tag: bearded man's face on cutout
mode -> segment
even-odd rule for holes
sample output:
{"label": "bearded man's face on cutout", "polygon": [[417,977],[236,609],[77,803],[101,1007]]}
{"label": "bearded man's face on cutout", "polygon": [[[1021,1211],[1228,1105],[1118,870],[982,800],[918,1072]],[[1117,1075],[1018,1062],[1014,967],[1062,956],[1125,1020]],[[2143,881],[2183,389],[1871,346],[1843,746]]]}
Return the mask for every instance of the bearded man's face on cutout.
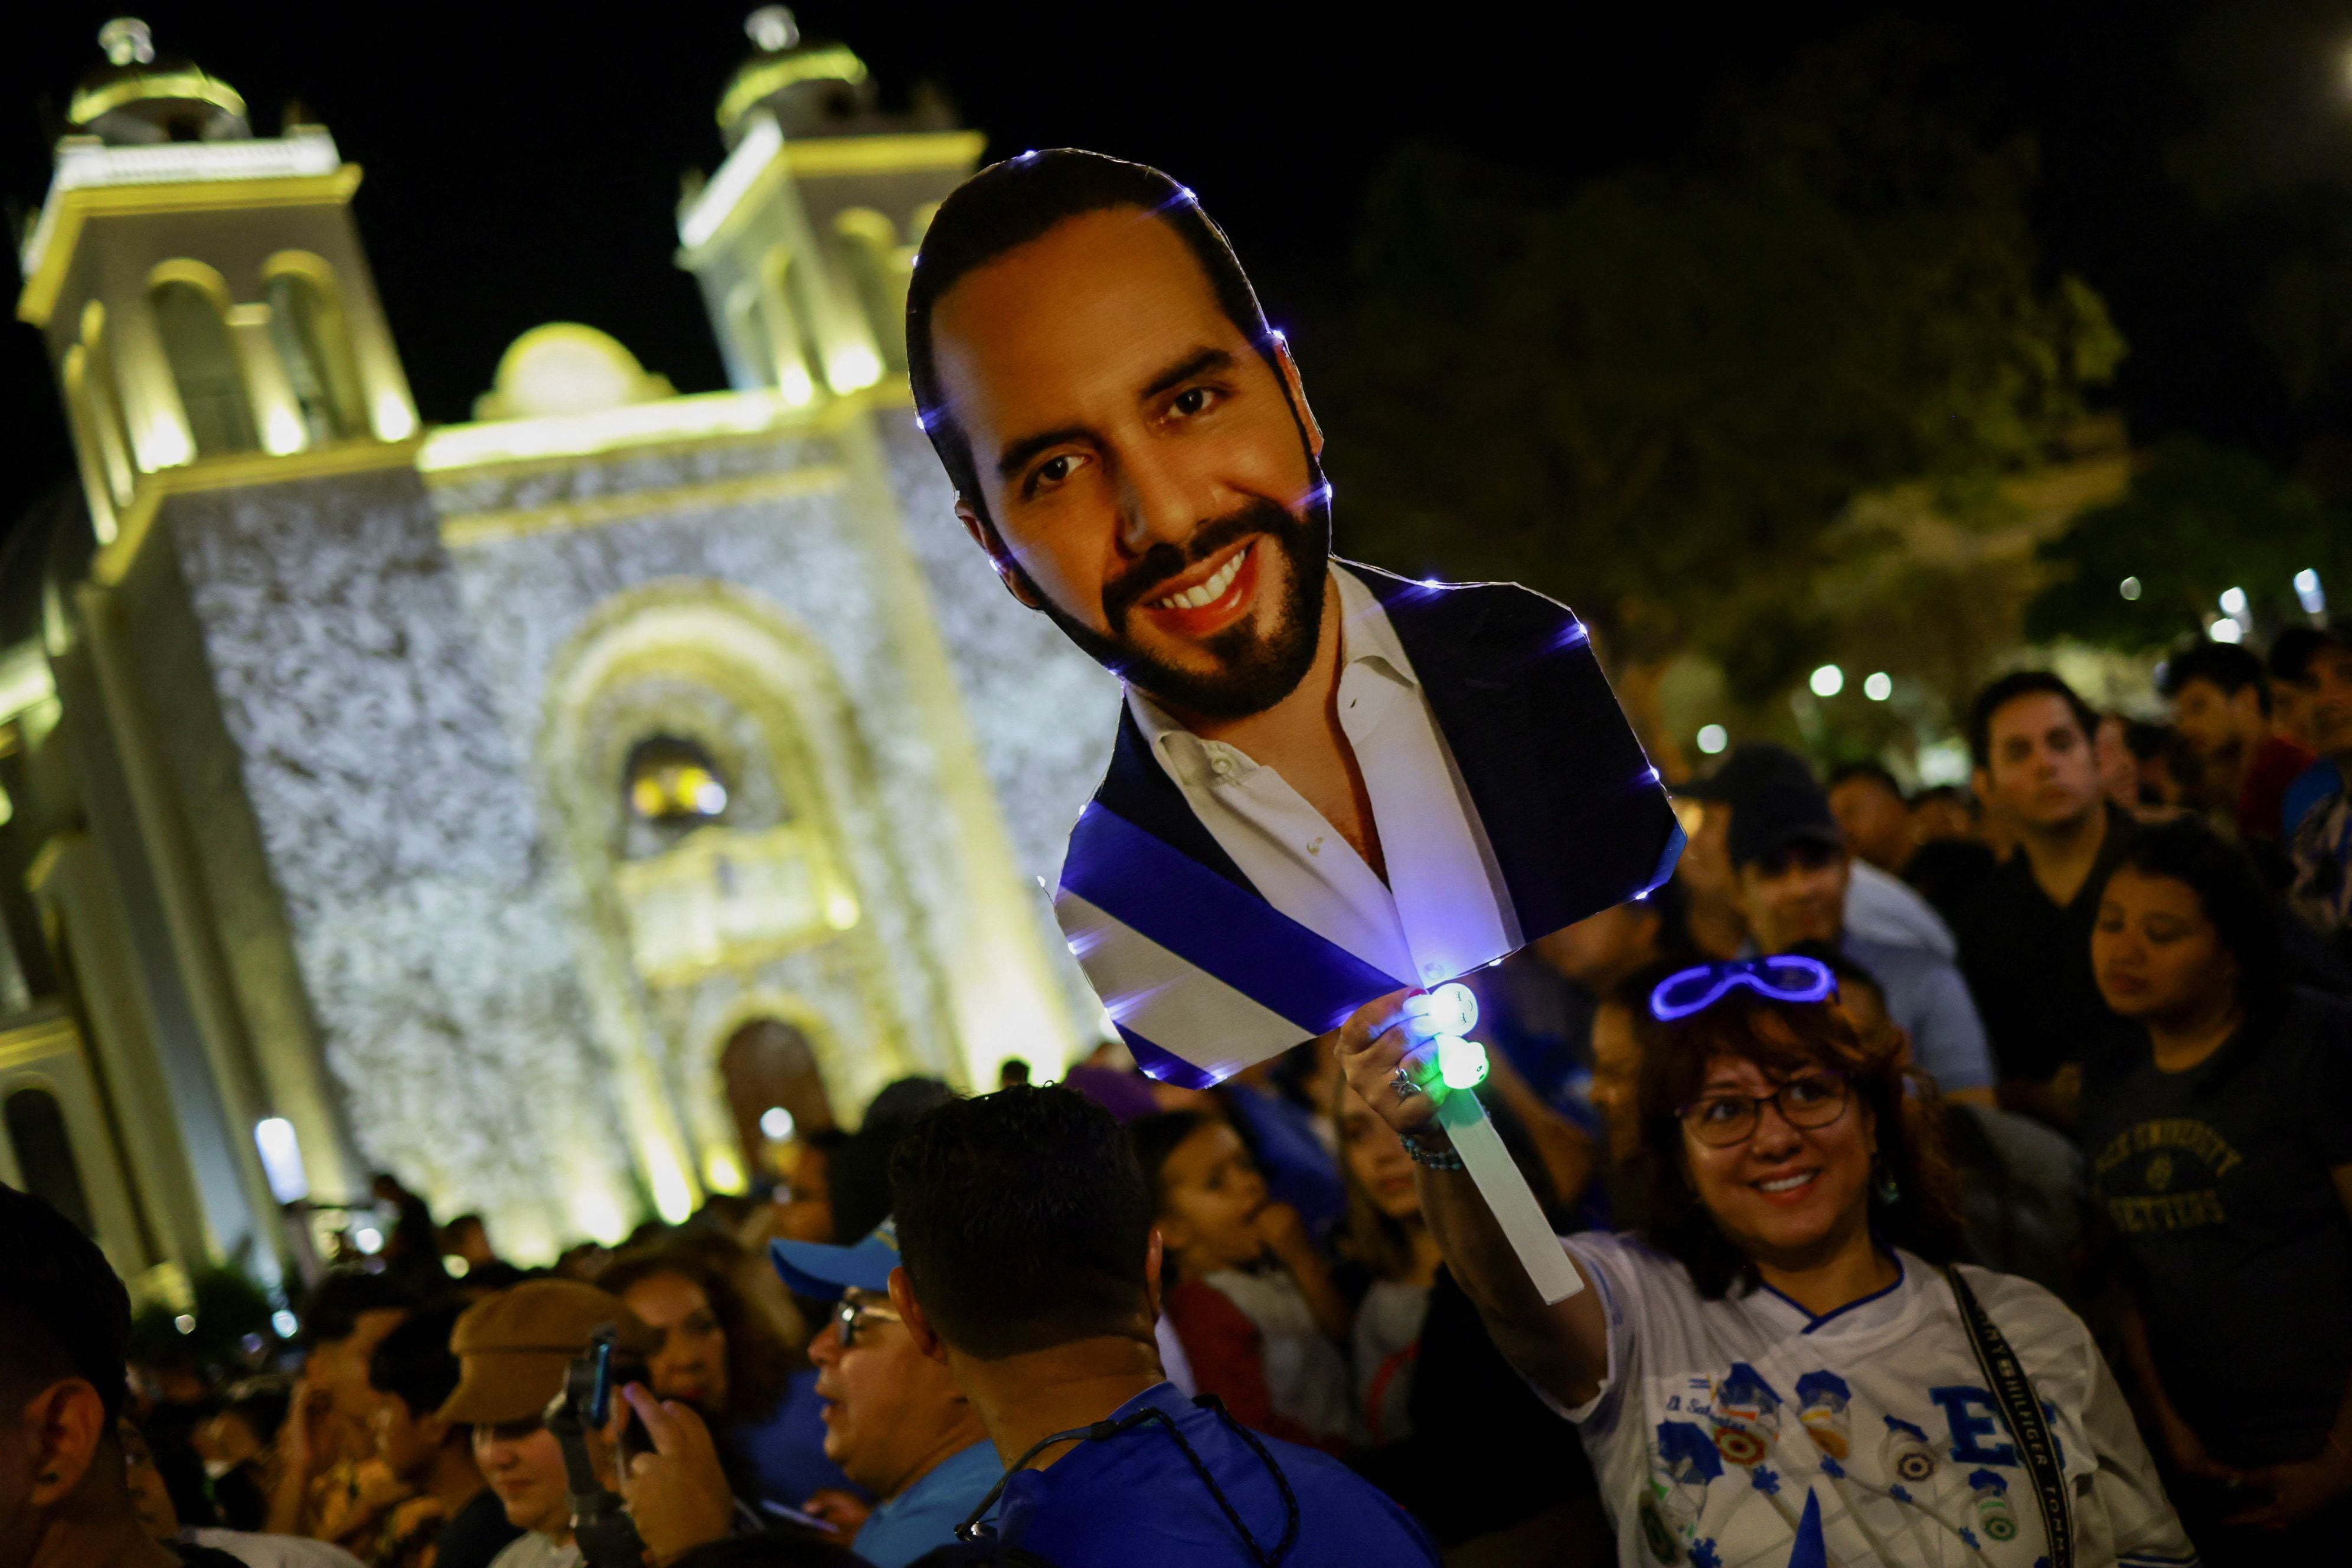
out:
{"label": "bearded man's face on cutout", "polygon": [[1165,1080],[1200,1088],[1334,1027],[1374,997],[1477,972],[1524,944],[1658,885],[1681,845],[1669,801],[1608,687],[1585,629],[1566,606],[1517,584],[1430,582],[1331,556],[1331,496],[1318,465],[1323,443],[1286,342],[1265,328],[1238,261],[1190,193],[1158,171],[1062,148],[992,165],[943,202],[925,236],[909,290],[909,374],[919,409],[957,491],[957,513],[1011,591],[1126,683],[1102,782],[1073,827],[1054,905],[1065,939],[1140,1067]]}
{"label": "bearded man's face on cutout", "polygon": [[1045,614],[1087,654],[1176,710],[1218,720],[1262,712],[1295,689],[1313,662],[1324,627],[1329,542],[1328,504],[1315,458],[1320,444],[1285,356],[1279,370],[1223,311],[1200,262],[1166,222],[1137,207],[1073,217],[958,280],[940,300],[931,327],[948,410],[967,440],[985,493],[959,509],[1020,596]]}

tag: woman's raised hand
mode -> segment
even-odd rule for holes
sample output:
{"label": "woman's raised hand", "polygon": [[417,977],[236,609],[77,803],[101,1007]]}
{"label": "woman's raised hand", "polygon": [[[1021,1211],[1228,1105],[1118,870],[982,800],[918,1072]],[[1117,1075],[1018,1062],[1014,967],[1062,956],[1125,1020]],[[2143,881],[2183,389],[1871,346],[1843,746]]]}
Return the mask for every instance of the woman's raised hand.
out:
{"label": "woman's raised hand", "polygon": [[1405,1033],[1395,1026],[1402,1022],[1403,1001],[1418,993],[1414,988],[1406,988],[1377,998],[1356,1010],[1337,1033],[1337,1057],[1354,1091],[1399,1133],[1415,1131],[1430,1121],[1436,1109],[1433,1097],[1420,1091],[1401,1098],[1396,1089],[1396,1072],[1410,1047]]}

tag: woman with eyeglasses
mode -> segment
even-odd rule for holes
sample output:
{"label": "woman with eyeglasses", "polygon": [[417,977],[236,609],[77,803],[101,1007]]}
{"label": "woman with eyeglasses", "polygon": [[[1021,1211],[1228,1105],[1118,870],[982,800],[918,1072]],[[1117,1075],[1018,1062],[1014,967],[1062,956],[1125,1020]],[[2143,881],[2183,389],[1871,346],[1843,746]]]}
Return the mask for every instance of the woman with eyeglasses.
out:
{"label": "woman with eyeglasses", "polygon": [[1834,979],[1817,961],[1784,955],[1685,969],[1657,984],[1637,1023],[1641,1056],[1627,1176],[1644,1204],[1642,1231],[1566,1238],[1581,1288],[1555,1305],[1543,1302],[1433,1118],[1433,1097],[1405,1060],[1402,993],[1365,1006],[1342,1029],[1339,1052],[1351,1083],[1407,1139],[1425,1213],[1445,1257],[1502,1350],[1549,1405],[1578,1426],[1617,1530],[1621,1563],[1731,1564],[2181,1564],[2194,1560],[2116,1383],[2083,1322],[2041,1286],[1973,1268],[1948,1268],[1958,1228],[1931,1091],[1905,1068],[1898,1039],[1859,1034],[1834,1004]]}
{"label": "woman with eyeglasses", "polygon": [[2352,1011],[2342,1000],[2290,987],[2278,910],[2248,856],[2194,818],[2144,827],[2109,877],[2090,943],[2095,974],[2106,1003],[2124,1022],[2117,1040],[2085,1058],[2081,1131],[2108,1253],[2120,1258],[2133,1301],[2123,1342],[2190,1528],[2208,1563],[2316,1562],[2343,1555],[2352,1523]]}

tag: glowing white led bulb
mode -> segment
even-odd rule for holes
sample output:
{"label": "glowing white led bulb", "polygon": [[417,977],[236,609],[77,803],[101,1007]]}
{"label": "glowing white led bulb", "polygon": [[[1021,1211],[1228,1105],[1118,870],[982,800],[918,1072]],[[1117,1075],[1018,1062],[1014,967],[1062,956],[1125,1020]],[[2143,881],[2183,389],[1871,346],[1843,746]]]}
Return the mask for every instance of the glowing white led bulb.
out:
{"label": "glowing white led bulb", "polygon": [[1458,1090],[1473,1089],[1486,1078],[1488,1070],[1487,1056],[1483,1047],[1454,1035],[1444,1035],[1435,1041],[1440,1078],[1448,1089]]}
{"label": "glowing white led bulb", "polygon": [[1408,1034],[1417,1041],[1428,1041],[1444,1036],[1465,1036],[1476,1023],[1479,1016],[1476,998],[1468,987],[1457,982],[1445,984],[1426,994],[1408,998],[1403,1006]]}

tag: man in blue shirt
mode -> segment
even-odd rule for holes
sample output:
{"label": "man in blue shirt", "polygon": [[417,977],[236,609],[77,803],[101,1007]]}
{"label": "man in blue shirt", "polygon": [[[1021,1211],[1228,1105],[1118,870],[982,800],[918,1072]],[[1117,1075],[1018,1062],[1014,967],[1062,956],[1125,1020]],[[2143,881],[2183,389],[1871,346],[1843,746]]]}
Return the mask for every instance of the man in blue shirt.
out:
{"label": "man in blue shirt", "polygon": [[992,1521],[997,1542],[1065,1568],[1201,1568],[1281,1562],[1288,1568],[1342,1568],[1438,1563],[1428,1536],[1394,1503],[1328,1456],[1244,1431],[1217,1406],[1187,1403],[1163,1377],[1154,1341],[1162,1255],[1148,1187],[1126,1135],[1110,1115],[1072,1089],[1020,1086],[937,1108],[910,1129],[894,1155],[892,1174],[901,1264],[889,1277],[889,1297],[915,1343],[954,1373],[1010,1471]]}
{"label": "man in blue shirt", "polygon": [[[987,1496],[1004,1470],[973,1408],[939,1362],[924,1353],[889,1304],[888,1280],[898,1260],[894,1226],[888,1219],[855,1247],[787,1241],[772,1243],[772,1258],[789,1289],[810,1299],[839,1300],[834,1317],[809,1347],[826,1428],[824,1455],[879,1500],[855,1529],[854,1550],[877,1568],[898,1568],[954,1540],[954,1528]],[[854,1524],[855,1516],[812,1499],[810,1509],[843,1528]]]}

